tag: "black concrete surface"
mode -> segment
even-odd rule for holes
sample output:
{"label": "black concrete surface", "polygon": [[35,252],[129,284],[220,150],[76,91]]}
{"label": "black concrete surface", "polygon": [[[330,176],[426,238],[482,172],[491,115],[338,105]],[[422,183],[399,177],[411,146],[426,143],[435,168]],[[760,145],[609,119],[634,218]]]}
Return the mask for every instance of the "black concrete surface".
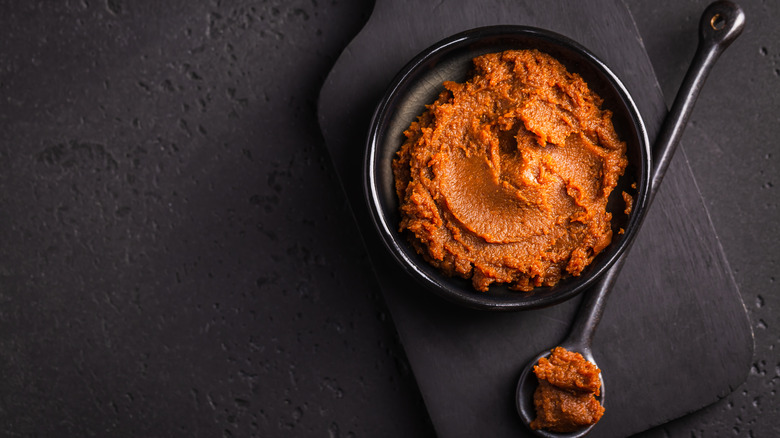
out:
{"label": "black concrete surface", "polygon": [[[174,1],[70,0],[1,3],[0,13],[0,436],[431,436],[432,429],[403,352],[375,284],[316,123],[316,97],[322,81],[342,49],[370,14],[370,1]],[[644,434],[649,437],[779,436],[777,385],[780,381],[778,267],[780,224],[778,213],[780,98],[780,3],[746,0],[747,29],[713,70],[682,142],[749,313],[755,332],[755,357],[747,381],[722,401]],[[628,1],[668,102],[672,99],[695,47],[696,26],[707,1]]]}

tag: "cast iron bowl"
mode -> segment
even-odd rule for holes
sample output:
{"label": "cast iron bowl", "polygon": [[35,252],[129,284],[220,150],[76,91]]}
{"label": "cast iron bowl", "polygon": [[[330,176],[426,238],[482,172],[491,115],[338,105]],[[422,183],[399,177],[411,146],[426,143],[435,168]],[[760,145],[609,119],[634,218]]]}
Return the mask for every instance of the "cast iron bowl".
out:
{"label": "cast iron bowl", "polygon": [[[615,74],[591,52],[573,40],[546,30],[523,26],[491,26],[469,30],[438,42],[418,55],[400,71],[381,100],[370,122],[364,165],[364,190],[371,217],[385,247],[405,271],[427,289],[447,300],[471,308],[486,310],[521,310],[545,307],[565,301],[585,290],[610,267],[627,247],[639,228],[647,203],[650,185],[651,151],[645,126],[632,98]],[[403,133],[443,89],[442,82],[451,80],[464,83],[472,66],[472,59],[477,56],[511,49],[537,49],[554,57],[571,72],[579,74],[604,101],[602,108],[612,110],[615,129],[627,146],[628,167],[609,198],[608,209],[612,214],[613,240],[579,276],[565,278],[553,287],[538,287],[528,293],[510,290],[504,285],[492,285],[488,292],[475,291],[469,279],[447,276],[426,262],[409,243],[406,235],[399,232],[400,215],[391,162],[405,139]],[[624,214],[625,204],[620,194],[624,191],[632,195],[635,201],[630,215]]]}

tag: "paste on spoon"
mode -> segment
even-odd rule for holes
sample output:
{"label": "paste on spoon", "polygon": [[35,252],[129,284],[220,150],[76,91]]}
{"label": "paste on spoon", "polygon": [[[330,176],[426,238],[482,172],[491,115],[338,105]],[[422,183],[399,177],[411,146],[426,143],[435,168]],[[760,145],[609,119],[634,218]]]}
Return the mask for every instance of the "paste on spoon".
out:
{"label": "paste on spoon", "polygon": [[553,432],[564,433],[573,432],[594,424],[599,421],[605,409],[595,397],[599,396],[601,387],[600,372],[596,365],[588,361],[579,353],[569,351],[561,347],[556,347],[548,358],[541,358],[533,370],[539,381],[539,386],[534,393],[534,401],[537,417],[530,424],[531,429],[545,429]]}

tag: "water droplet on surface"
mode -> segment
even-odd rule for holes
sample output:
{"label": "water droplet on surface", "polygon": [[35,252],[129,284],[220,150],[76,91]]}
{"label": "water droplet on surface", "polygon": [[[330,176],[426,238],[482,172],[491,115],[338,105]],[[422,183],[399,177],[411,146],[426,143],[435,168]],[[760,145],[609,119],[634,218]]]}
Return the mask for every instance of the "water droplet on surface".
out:
{"label": "water droplet on surface", "polygon": [[328,434],[329,438],[338,438],[340,435],[339,426],[334,422],[333,424],[332,422],[328,428]]}

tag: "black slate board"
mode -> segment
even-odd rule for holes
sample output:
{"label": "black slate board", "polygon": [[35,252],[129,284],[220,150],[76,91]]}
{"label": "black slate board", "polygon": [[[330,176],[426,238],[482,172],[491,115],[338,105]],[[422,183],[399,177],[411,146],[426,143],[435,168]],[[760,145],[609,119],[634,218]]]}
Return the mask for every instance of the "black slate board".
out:
{"label": "black slate board", "polygon": [[[623,81],[636,100],[653,141],[666,111],[660,89],[630,14],[621,0],[476,2],[461,0],[437,2],[379,1],[363,31],[345,49],[327,79],[320,96],[319,117],[326,143],[347,195],[385,297],[437,432],[442,436],[522,436],[527,433],[514,410],[513,393],[521,368],[533,355],[562,341],[580,299],[546,309],[520,313],[487,313],[458,308],[430,295],[404,274],[383,251],[369,221],[362,194],[360,174],[365,134],[371,112],[395,73],[419,51],[441,39],[462,30],[491,24],[523,24],[550,29],[579,41],[604,60]],[[608,388],[607,414],[592,432],[597,436],[627,436],[701,408],[728,394],[745,379],[753,351],[752,333],[744,307],[682,149],[673,162],[612,295],[593,347]]]}

